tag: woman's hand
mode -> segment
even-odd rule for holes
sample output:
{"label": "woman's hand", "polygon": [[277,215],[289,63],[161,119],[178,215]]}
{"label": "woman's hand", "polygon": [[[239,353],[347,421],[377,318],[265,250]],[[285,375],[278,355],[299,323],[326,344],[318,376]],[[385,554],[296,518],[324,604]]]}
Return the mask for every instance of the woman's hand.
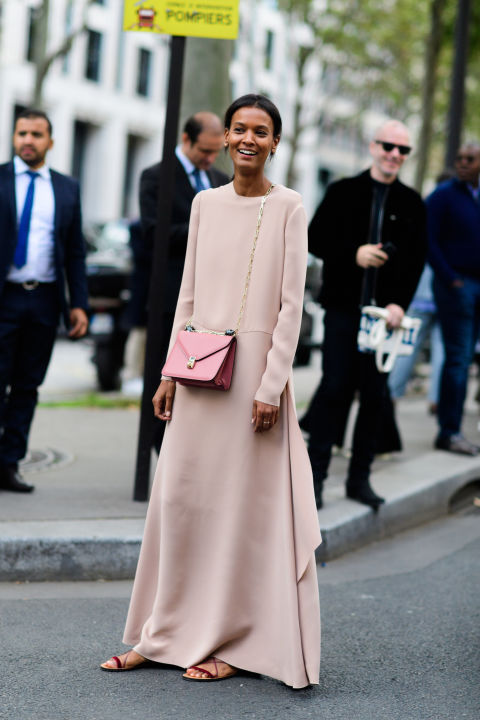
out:
{"label": "woman's hand", "polygon": [[254,401],[251,421],[255,432],[264,432],[272,429],[272,428],[276,423],[278,419],[279,407],[258,401]]}
{"label": "woman's hand", "polygon": [[176,383],[171,380],[162,380],[152,400],[155,417],[165,421],[171,420],[173,403],[176,387]]}

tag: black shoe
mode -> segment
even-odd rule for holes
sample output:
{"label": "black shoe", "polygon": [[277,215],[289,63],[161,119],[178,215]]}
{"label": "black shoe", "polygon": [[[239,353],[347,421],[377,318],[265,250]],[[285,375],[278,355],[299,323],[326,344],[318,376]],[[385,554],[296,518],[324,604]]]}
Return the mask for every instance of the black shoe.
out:
{"label": "black shoe", "polygon": [[24,482],[22,477],[15,467],[4,467],[0,474],[0,490],[5,490],[20,493],[31,493],[35,487]]}
{"label": "black shoe", "polygon": [[325,477],[323,474],[318,474],[313,471],[313,483],[314,487],[315,499],[317,509],[321,509],[323,506],[323,484]]}
{"label": "black shoe", "polygon": [[346,489],[346,496],[351,499],[366,505],[372,508],[374,512],[378,511],[379,506],[385,502],[385,499],[377,495],[373,490],[368,481],[363,481],[361,485],[352,485],[347,482]]}
{"label": "black shoe", "polygon": [[445,450],[450,452],[470,456],[477,456],[480,452],[480,447],[468,441],[461,435],[452,435],[454,436],[446,437],[438,436],[435,441],[433,446],[437,449]]}
{"label": "black shoe", "polygon": [[305,413],[299,421],[299,425],[302,431],[308,434],[310,433],[310,422],[309,418],[308,413]]}

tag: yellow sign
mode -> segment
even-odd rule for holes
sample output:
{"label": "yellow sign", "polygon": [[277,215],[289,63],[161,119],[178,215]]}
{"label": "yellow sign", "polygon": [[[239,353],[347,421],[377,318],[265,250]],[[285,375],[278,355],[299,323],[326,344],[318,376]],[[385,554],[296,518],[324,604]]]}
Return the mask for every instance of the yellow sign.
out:
{"label": "yellow sign", "polygon": [[190,36],[229,39],[234,39],[238,36],[239,14],[239,0],[125,0],[124,9],[124,22],[123,29],[127,31],[145,31],[180,36]]}

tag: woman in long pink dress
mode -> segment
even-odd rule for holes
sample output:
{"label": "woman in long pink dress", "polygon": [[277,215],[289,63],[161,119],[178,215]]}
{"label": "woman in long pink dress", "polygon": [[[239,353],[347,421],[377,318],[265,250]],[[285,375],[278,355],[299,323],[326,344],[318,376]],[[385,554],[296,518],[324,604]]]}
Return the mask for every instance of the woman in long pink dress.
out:
{"label": "woman in long pink dress", "polygon": [[[320,655],[320,617],[314,548],[321,542],[308,457],[296,418],[291,370],[300,328],[307,255],[307,222],[299,194],[276,184],[266,199],[243,317],[239,328],[232,384],[227,392],[183,386],[163,377],[153,401],[156,416],[168,423],[152,489],[145,530],[123,641],[133,649],[104,663],[101,668],[114,671],[135,669],[150,661],[186,667],[185,678],[192,680],[225,679],[241,669],[271,676],[297,689],[318,682]],[[234,163],[234,181],[225,186],[200,192],[193,201],[185,266],[170,345],[189,320],[196,329],[224,330],[235,326],[241,303],[260,204],[271,184],[264,174],[265,163],[276,150],[281,136],[281,120],[277,108],[263,96],[246,95],[233,102],[225,116],[225,145]]]}

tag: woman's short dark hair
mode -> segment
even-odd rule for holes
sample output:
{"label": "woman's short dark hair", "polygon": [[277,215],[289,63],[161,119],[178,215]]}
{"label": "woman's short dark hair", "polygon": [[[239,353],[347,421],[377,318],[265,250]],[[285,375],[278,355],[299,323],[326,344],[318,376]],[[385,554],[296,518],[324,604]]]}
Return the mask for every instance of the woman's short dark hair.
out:
{"label": "woman's short dark hair", "polygon": [[274,103],[266,97],[262,95],[252,94],[247,94],[237,99],[230,105],[225,114],[224,123],[224,128],[229,129],[231,125],[233,115],[240,109],[244,107],[257,107],[266,112],[271,118],[273,125],[273,133],[274,137],[280,137],[282,130],[282,120],[278,109]]}

